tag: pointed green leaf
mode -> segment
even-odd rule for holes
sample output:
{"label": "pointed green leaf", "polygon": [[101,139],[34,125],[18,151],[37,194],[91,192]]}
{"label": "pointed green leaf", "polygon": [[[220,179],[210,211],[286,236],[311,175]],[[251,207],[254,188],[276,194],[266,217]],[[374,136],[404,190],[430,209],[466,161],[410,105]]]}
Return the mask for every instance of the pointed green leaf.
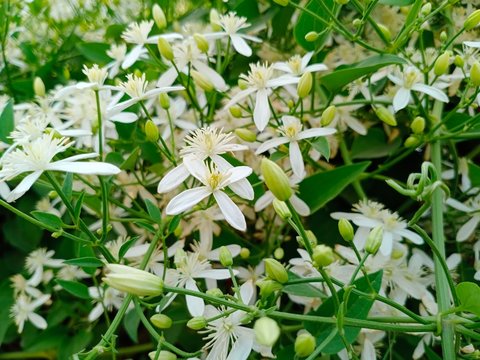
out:
{"label": "pointed green leaf", "polygon": [[6,143],[12,143],[12,141],[9,137],[10,133],[14,128],[14,119],[13,104],[13,100],[9,100],[4,107],[0,115],[0,140]]}
{"label": "pointed green leaf", "polygon": [[161,219],[161,213],[157,205],[151,202],[150,200],[146,199],[144,200],[148,213],[154,222],[155,221],[156,223],[160,223]]}
{"label": "pointed green leaf", "polygon": [[472,282],[461,282],[456,286],[456,290],[459,301],[460,299],[461,308],[465,311],[469,312],[476,315],[476,316],[480,316],[480,304],[478,300],[480,297],[480,287],[476,284]]}
{"label": "pointed green leaf", "polygon": [[56,279],[56,282],[65,290],[71,294],[79,298],[84,299],[90,299],[90,297],[87,286],[81,283],[74,281],[70,281],[58,279]]}
{"label": "pointed green leaf", "polygon": [[50,213],[38,211],[32,211],[31,213],[33,217],[40,221],[46,225],[51,228],[58,229],[60,229],[65,225],[61,219],[56,215]]}
{"label": "pointed green leaf", "polygon": [[72,265],[84,268],[94,268],[103,267],[104,263],[100,260],[96,258],[92,257],[81,257],[83,258],[79,258],[69,259],[64,261],[65,264]]}

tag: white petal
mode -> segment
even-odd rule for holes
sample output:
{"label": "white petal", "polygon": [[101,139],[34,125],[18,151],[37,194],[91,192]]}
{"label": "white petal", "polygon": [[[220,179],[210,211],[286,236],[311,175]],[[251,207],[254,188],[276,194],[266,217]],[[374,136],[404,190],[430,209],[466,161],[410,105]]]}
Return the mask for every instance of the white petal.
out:
{"label": "white petal", "polygon": [[265,89],[261,89],[257,91],[256,100],[253,117],[255,125],[259,131],[263,131],[267,125],[269,121],[271,112],[270,112],[268,96],[268,91]]}
{"label": "white petal", "polygon": [[389,231],[384,231],[382,243],[379,250],[381,251],[379,252],[385,256],[389,257],[392,251],[393,247],[393,237],[392,233],[388,232]]}
{"label": "white petal", "polygon": [[234,344],[226,360],[246,360],[248,357],[252,349],[254,340],[253,336],[239,336],[237,340]]}
{"label": "white petal", "polygon": [[225,220],[233,227],[238,230],[242,231],[246,231],[246,222],[244,216],[238,207],[224,192],[220,191],[215,191],[213,194],[215,198],[220,209],[225,217]]}
{"label": "white petal", "polygon": [[157,87],[163,87],[172,85],[174,83],[178,76],[176,69],[173,66],[163,73],[157,82]]}
{"label": "white petal", "polygon": [[242,299],[243,303],[248,305],[252,299],[255,291],[255,288],[252,280],[248,280],[248,281],[241,285],[240,288],[240,295]]}
{"label": "white petal", "polygon": [[114,175],[119,173],[122,171],[118,167],[112,164],[107,163],[103,162],[78,162],[61,161],[55,162],[48,165],[47,170],[61,171],[82,174],[108,175]]}
{"label": "white petal", "polygon": [[333,128],[311,128],[313,129],[308,129],[300,132],[297,137],[298,140],[315,137],[324,136],[328,136],[333,134],[337,132],[337,130]]}
{"label": "white petal", "polygon": [[157,193],[165,193],[170,191],[178,187],[181,183],[187,179],[190,174],[187,169],[182,163],[167,173],[158,184]]}
{"label": "white petal", "polygon": [[347,125],[349,127],[356,132],[361,135],[365,135],[367,134],[367,130],[363,124],[360,121],[353,117],[349,116],[349,117],[344,119],[344,121]]}
{"label": "white petal", "polygon": [[[195,296],[186,295],[186,301],[189,312],[192,316],[202,316],[205,308],[204,300],[200,298]],[[199,290],[194,280],[190,278],[189,277],[186,281],[185,286],[186,289],[199,292]]]}
{"label": "white petal", "polygon": [[137,120],[138,118],[139,117],[135,114],[130,112],[124,112],[109,116],[107,114],[107,118],[111,121],[122,123],[131,123]]}
{"label": "white petal", "polygon": [[361,355],[361,360],[373,360],[377,359],[375,348],[371,341],[367,338],[366,337],[363,343],[363,349]]}
{"label": "white petal", "polygon": [[260,154],[270,149],[289,142],[291,140],[286,137],[277,137],[279,138],[274,138],[266,141],[259,146],[256,151],[255,154]]}
{"label": "white petal", "polygon": [[166,213],[169,215],[176,215],[188,210],[195,205],[211,194],[211,192],[204,186],[200,187],[186,190],[173,198],[169,203],[166,208]]}
{"label": "white petal", "polygon": [[417,83],[412,86],[412,90],[418,91],[426,94],[432,97],[437,100],[447,103],[449,102],[447,95],[440,90],[432,86],[424,85],[426,84]]}
{"label": "white petal", "polygon": [[18,184],[16,188],[11,191],[8,195],[7,199],[7,202],[11,202],[14,201],[22,196],[26,193],[42,174],[42,171],[37,171],[28,175]]}
{"label": "white petal", "polygon": [[458,242],[462,242],[468,239],[474,232],[480,221],[480,215],[475,215],[460,228],[457,234],[456,239]]}
{"label": "white petal", "polygon": [[143,45],[136,45],[125,57],[125,58],[121,65],[122,69],[126,69],[133,65],[139,58],[141,54],[143,49]]}
{"label": "white petal", "polygon": [[446,201],[446,204],[458,210],[468,213],[474,211],[474,209],[465,205],[457,200],[456,200],[452,198],[448,198]]}
{"label": "white petal", "polygon": [[401,229],[403,230],[399,230],[395,231],[395,234],[397,234],[409,240],[413,243],[419,245],[423,244],[424,242],[421,236],[414,232],[407,229]]}
{"label": "white petal", "polygon": [[324,71],[328,70],[328,67],[324,64],[318,63],[320,64],[313,64],[309,66],[308,66],[303,70],[306,72],[313,72]]}
{"label": "white petal", "polygon": [[254,191],[252,186],[248,180],[246,179],[242,179],[234,183],[228,185],[231,190],[236,194],[241,197],[247,200],[253,200],[254,198]]}
{"label": "white petal", "polygon": [[403,81],[402,79],[396,76],[391,74],[387,74],[387,77],[395,84],[401,87],[403,87],[404,82]]}
{"label": "white petal", "polygon": [[28,314],[28,318],[34,326],[40,329],[46,329],[48,325],[45,319],[39,315],[35,313],[32,312]]}
{"label": "white petal", "polygon": [[310,214],[310,209],[308,205],[301,199],[298,196],[294,195],[290,198],[292,205],[299,215],[304,216],[309,216]]}
{"label": "white petal", "polygon": [[107,109],[107,113],[112,113],[117,114],[121,112],[127,108],[133,105],[139,101],[139,99],[137,98],[133,98],[117,104],[112,107],[108,108]]}
{"label": "white petal", "polygon": [[255,211],[258,212],[264,209],[273,202],[274,197],[271,191],[266,191],[256,202],[254,208]]}
{"label": "white petal", "polygon": [[91,322],[92,322],[98,319],[103,313],[103,307],[101,303],[97,303],[97,304],[91,311],[88,316],[88,321]]}
{"label": "white petal", "polygon": [[302,154],[297,141],[292,141],[289,146],[289,156],[292,169],[294,174],[299,177],[303,177],[305,172],[304,164]]}
{"label": "white petal", "polygon": [[466,46],[476,48],[480,48],[480,41],[465,41],[462,43]]}
{"label": "white petal", "polygon": [[256,89],[252,87],[247,89],[246,89],[239,92],[233,96],[230,100],[225,106],[226,109],[236,104],[240,101],[247,97],[249,95],[256,91]]}
{"label": "white petal", "polygon": [[199,159],[194,155],[189,155],[184,158],[183,163],[189,174],[193,176],[198,180],[204,184],[206,185],[206,179],[208,170],[203,161]]}
{"label": "white petal", "polygon": [[234,48],[238,53],[244,56],[249,57],[252,55],[252,50],[250,47],[243,38],[238,35],[235,35],[235,34],[230,36],[231,41]]}
{"label": "white petal", "polygon": [[393,102],[393,108],[395,112],[397,112],[407,106],[410,100],[410,90],[402,87],[398,89],[398,90],[394,97]]}
{"label": "white petal", "polygon": [[201,73],[205,76],[212,82],[216,89],[221,91],[225,91],[227,88],[225,81],[221,75],[219,74],[214,70],[205,64],[199,61],[195,61],[191,64]]}
{"label": "white petal", "polygon": [[238,167],[231,168],[229,171],[230,175],[226,184],[229,185],[238,181],[244,179],[249,176],[252,172],[252,168],[251,168],[247,166],[236,166]]}
{"label": "white petal", "polygon": [[204,270],[196,274],[191,275],[197,278],[205,278],[219,280],[229,279],[231,276],[230,277],[230,272],[226,269],[212,269],[208,270]]}

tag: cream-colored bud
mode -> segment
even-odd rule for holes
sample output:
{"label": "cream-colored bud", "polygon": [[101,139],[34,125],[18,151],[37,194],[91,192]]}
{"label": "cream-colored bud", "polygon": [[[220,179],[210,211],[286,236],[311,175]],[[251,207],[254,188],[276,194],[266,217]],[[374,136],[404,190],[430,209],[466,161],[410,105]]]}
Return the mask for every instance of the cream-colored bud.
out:
{"label": "cream-colored bud", "polygon": [[232,254],[229,249],[225,246],[221,246],[219,252],[219,259],[221,264],[226,267],[229,267],[233,265],[233,259]]}
{"label": "cream-colored bud", "polygon": [[346,242],[350,242],[353,241],[354,235],[354,230],[352,225],[349,220],[345,219],[346,218],[341,218],[338,223],[338,226],[339,232],[342,237]]}
{"label": "cream-colored bud", "polygon": [[237,137],[244,141],[248,142],[252,142],[256,141],[256,134],[253,132],[247,129],[243,128],[236,128],[234,132]]}
{"label": "cream-colored bud", "polygon": [[374,108],[375,113],[379,119],[388,125],[392,126],[396,126],[397,122],[395,117],[386,107],[382,106],[378,106]]}
{"label": "cream-colored bud", "polygon": [[299,357],[306,357],[313,353],[316,347],[316,340],[314,336],[305,330],[301,330],[297,336],[295,340],[294,348],[295,350],[295,354]]}
{"label": "cream-colored bud", "polygon": [[443,43],[447,41],[448,37],[447,33],[444,31],[441,32],[439,37],[441,42]]}
{"label": "cream-colored bud", "polygon": [[169,61],[173,61],[174,57],[173,50],[170,44],[165,38],[161,37],[159,37],[157,44],[159,52],[165,59]]}
{"label": "cream-colored bud", "polygon": [[162,9],[158,4],[154,4],[152,10],[152,15],[156,25],[160,30],[164,29],[167,25],[167,22],[166,17]]}
{"label": "cream-colored bud", "polygon": [[267,158],[263,158],[261,162],[261,170],[265,183],[269,189],[277,199],[281,201],[285,201],[289,199],[293,193],[291,188],[289,179],[283,170],[275,163]]}
{"label": "cream-colored bud", "polygon": [[464,24],[464,27],[467,31],[472,29],[476,27],[480,22],[480,9],[478,9],[468,16]]}
{"label": "cream-colored bud", "polygon": [[279,217],[285,220],[291,219],[292,215],[292,214],[287,205],[284,201],[281,201],[276,198],[275,198],[272,203],[275,211]]}
{"label": "cream-colored bud", "polygon": [[413,133],[418,135],[423,133],[425,128],[425,120],[423,117],[417,116],[412,122],[410,126],[412,130]]}
{"label": "cream-colored bud", "polygon": [[480,63],[479,61],[475,61],[472,66],[470,70],[470,75],[471,83],[476,87],[480,86]]}
{"label": "cream-colored bud", "polygon": [[206,92],[210,92],[215,90],[214,84],[203,74],[195,70],[191,70],[191,72],[190,73],[196,84]]}
{"label": "cream-colored bud", "polygon": [[147,120],[147,122],[145,124],[145,131],[146,139],[151,142],[155,143],[158,141],[159,137],[159,132],[158,128],[152,120]]}
{"label": "cream-colored bud", "polygon": [[426,16],[430,14],[432,8],[432,4],[428,2],[429,3],[424,4],[421,9],[421,14],[424,16]]}
{"label": "cream-colored bud", "polygon": [[280,328],[275,320],[267,317],[262,317],[255,322],[254,327],[255,337],[258,343],[262,345],[270,347],[274,345],[278,339],[281,333]]}
{"label": "cream-colored bud", "polygon": [[448,70],[450,59],[450,55],[448,51],[446,51],[437,58],[434,65],[434,74],[438,76],[444,75]]}
{"label": "cream-colored bud", "polygon": [[382,243],[383,239],[383,227],[381,226],[377,226],[371,230],[367,238],[365,245],[365,251],[368,253],[373,255],[377,253]]}
{"label": "cream-colored bud", "polygon": [[310,31],[304,37],[307,42],[313,42],[317,40],[320,34],[314,31]]}
{"label": "cream-colored bud", "polygon": [[336,109],[335,105],[330,105],[324,110],[321,117],[321,121],[320,121],[322,126],[327,126],[335,119],[336,113]]}
{"label": "cream-colored bud", "polygon": [[110,271],[103,279],[104,282],[111,287],[124,292],[139,296],[157,296],[163,293],[163,281],[161,278],[146,271],[141,270],[128,266],[117,264],[108,264],[106,268]]}
{"label": "cream-colored bud", "polygon": [[40,97],[44,97],[46,93],[45,85],[43,81],[40,77],[35,77],[33,87],[35,95]]}
{"label": "cream-colored bud", "polygon": [[313,81],[313,77],[311,73],[312,72],[305,72],[301,77],[297,86],[297,93],[300,98],[304,98],[304,97],[308,96],[312,88]]}
{"label": "cream-colored bud", "polygon": [[312,259],[314,262],[318,267],[324,267],[329,265],[335,261],[335,257],[332,248],[328,246],[321,244],[316,246],[313,250]]}
{"label": "cream-colored bud", "polygon": [[167,329],[171,327],[173,322],[171,318],[169,316],[162,314],[155,314],[150,318],[150,322],[156,327],[160,329]]}

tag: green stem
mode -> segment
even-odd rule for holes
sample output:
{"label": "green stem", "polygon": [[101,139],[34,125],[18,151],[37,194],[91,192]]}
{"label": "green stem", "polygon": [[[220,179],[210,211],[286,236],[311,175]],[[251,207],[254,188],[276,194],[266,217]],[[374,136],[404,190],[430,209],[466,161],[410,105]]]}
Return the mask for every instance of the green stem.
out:
{"label": "green stem", "polygon": [[[353,164],[352,160],[351,159],[349,151],[346,145],[346,143],[343,137],[342,136],[340,143],[340,152],[345,163],[347,165]],[[359,180],[352,181],[352,185],[355,191],[360,199],[366,199],[367,197],[363,189]]]}
{"label": "green stem", "polygon": [[317,357],[321,352],[325,346],[329,344],[332,339],[337,335],[338,331],[337,327],[336,329],[335,327],[331,332],[322,342],[306,360],[315,360]]}

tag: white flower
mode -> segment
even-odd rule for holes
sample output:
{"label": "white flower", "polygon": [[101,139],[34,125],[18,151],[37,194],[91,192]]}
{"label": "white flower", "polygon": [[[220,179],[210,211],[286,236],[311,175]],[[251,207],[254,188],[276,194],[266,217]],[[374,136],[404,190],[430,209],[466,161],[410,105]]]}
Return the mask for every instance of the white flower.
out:
{"label": "white flower", "polygon": [[40,298],[44,294],[34,286],[39,284],[34,284],[29,280],[26,279],[23,275],[19,274],[14,274],[10,279],[12,283],[13,293],[14,293],[14,297],[18,297],[20,295],[27,295],[34,298]]}
{"label": "white flower", "polygon": [[308,65],[314,53],[315,52],[310,52],[301,57],[299,55],[295,55],[290,58],[287,62],[277,62],[271,66],[276,69],[287,73],[296,76],[300,76],[307,72],[315,72],[328,70],[328,68],[325,64],[321,63],[314,64]]}
{"label": "white flower", "polygon": [[41,282],[43,275],[44,271],[44,267],[59,268],[64,266],[63,259],[53,259],[53,255],[56,253],[52,250],[48,250],[45,248],[40,248],[33,251],[27,256],[26,261],[26,270],[33,276],[29,279],[28,283],[33,286],[37,286]]}
{"label": "white flower", "polygon": [[229,37],[231,41],[232,45],[237,52],[243,55],[248,57],[252,55],[252,50],[245,40],[248,40],[256,42],[261,42],[261,39],[255,37],[240,33],[238,31],[245,28],[249,27],[250,25],[245,17],[237,17],[234,12],[227,13],[229,14],[219,16],[217,24],[225,31],[215,33],[207,34],[203,35],[208,39],[218,39],[224,37]]}
{"label": "white flower", "polygon": [[246,89],[239,92],[231,98],[231,99],[224,108],[228,108],[236,104],[248,96],[255,93],[256,97],[255,101],[255,105],[253,113],[253,120],[258,130],[263,131],[269,122],[271,112],[269,104],[269,96],[271,92],[271,89],[289,84],[297,83],[300,79],[297,77],[284,77],[274,78],[274,68],[265,64],[258,63],[256,64],[250,64],[250,70],[247,75],[243,74],[239,77],[246,81],[247,85]]}
{"label": "white flower", "polygon": [[[126,56],[127,48],[125,44],[112,44],[110,48],[106,53],[109,57],[114,60],[109,63],[104,67],[108,70],[108,77],[113,78],[119,73],[120,67],[124,60]],[[139,58],[142,56],[140,54]]]}
{"label": "white flower", "polygon": [[166,110],[162,109],[157,110],[158,117],[153,119],[156,125],[164,125],[165,127],[161,135],[164,140],[168,139],[172,135],[171,133],[170,120],[173,125],[173,130],[177,127],[183,130],[187,130],[191,131],[197,129],[197,125],[191,121],[187,120],[181,117],[186,113],[187,107],[186,101],[183,98],[179,97],[175,99],[171,99],[170,103],[170,107],[168,110],[168,115]]}
{"label": "white flower", "polygon": [[76,90],[80,90],[89,89],[96,91],[104,89],[113,89],[113,86],[103,85],[107,77],[107,68],[101,68],[95,63],[90,69],[85,64],[82,72],[86,75],[89,81],[87,82],[79,82],[73,85],[67,86],[57,91],[55,95],[55,99],[59,99],[64,97]]}
{"label": "white flower", "polygon": [[90,296],[96,304],[90,312],[88,316],[88,321],[92,322],[98,319],[102,315],[104,311],[112,311],[115,307],[115,309],[119,309],[122,305],[124,297],[124,293],[120,291],[110,287],[108,287],[105,289],[101,287],[89,287],[88,290]]}
{"label": "white flower", "polygon": [[212,164],[208,167],[201,161],[192,157],[184,158],[184,164],[191,175],[201,182],[203,185],[196,188],[186,190],[173,198],[166,207],[166,213],[169,215],[175,215],[184,212],[212,194],[227,222],[234,228],[242,231],[246,231],[246,224],[244,216],[238,207],[228,196],[222,189],[228,186],[238,195],[248,200],[253,200],[253,194],[246,193],[240,189],[231,187],[231,185],[249,176],[252,172],[251,167],[242,166],[231,168],[225,171],[219,171],[216,166]]}
{"label": "white flower", "polygon": [[[340,131],[344,132],[349,128],[361,135],[367,135],[367,129],[352,113],[364,105],[345,105],[339,104],[336,107],[336,112],[335,116],[333,120],[329,126],[338,128]],[[348,102],[352,100],[351,95],[347,98],[337,95],[334,99],[335,104],[344,102]]]}
{"label": "white flower", "polygon": [[50,295],[44,295],[32,301],[33,300],[24,295],[20,295],[16,300],[11,309],[11,318],[12,316],[18,329],[18,333],[22,333],[24,325],[27,320],[31,322],[34,326],[40,329],[46,329],[48,324],[44,318],[34,312],[37,308],[46,303],[50,299]]}
{"label": "white flower", "polygon": [[111,164],[102,162],[79,162],[78,160],[88,159],[98,156],[96,153],[80,154],[56,161],[51,162],[55,156],[69,148],[73,144],[65,138],[54,138],[54,133],[52,132],[34,140],[30,143],[22,145],[22,149],[18,148],[5,156],[2,160],[2,170],[0,170],[0,181],[8,181],[23,173],[30,172],[8,196],[7,201],[11,202],[22,196],[34,184],[44,171],[59,171],[83,174],[112,175],[119,173],[121,170],[117,167]]}
{"label": "white flower", "polygon": [[387,76],[391,81],[400,87],[395,94],[393,101],[393,110],[396,112],[406,107],[410,101],[411,97],[411,91],[417,91],[428,95],[442,102],[448,103],[449,99],[443,92],[436,88],[423,83],[423,75],[418,69],[412,66],[408,66],[403,73],[403,78],[390,74]]}
{"label": "white flower", "polygon": [[467,213],[471,218],[465,223],[461,227],[458,231],[456,237],[457,242],[463,242],[467,240],[474,232],[480,222],[480,194],[476,195],[476,196],[469,199],[464,203],[462,203],[454,199],[450,198],[445,201],[450,206],[460,211]]}
{"label": "white flower", "polygon": [[[469,166],[468,159],[463,157],[458,159],[458,167],[455,171],[455,168],[449,169],[442,172],[441,177],[446,180],[451,180],[455,179],[455,176],[458,175],[462,178],[460,182],[459,187],[462,192],[469,193],[473,193],[475,190],[475,188],[472,189],[472,184],[469,175]],[[450,164],[450,166],[454,166]]]}
{"label": "white flower", "polygon": [[[253,329],[242,326],[242,320],[247,314],[242,311],[236,311],[225,317],[221,317],[208,323],[206,330],[202,332],[210,333],[204,339],[209,341],[203,348],[211,350],[205,360],[246,360],[252,350],[261,353],[262,356],[273,358],[271,351],[271,347],[264,346],[257,343]],[[253,294],[251,291],[251,280],[240,287],[240,294],[243,303],[249,304]],[[207,318],[217,317],[227,309],[221,308],[221,311],[210,305],[208,305],[205,310],[204,316]]]}
{"label": "white flower", "polygon": [[380,252],[385,256],[389,256],[392,251],[394,242],[406,238],[418,245],[423,244],[423,239],[416,233],[407,229],[407,223],[399,217],[397,213],[392,213],[381,204],[367,200],[354,205],[354,209],[355,213],[336,212],[331,214],[331,217],[337,220],[341,218],[345,218],[352,221],[355,225],[359,226],[355,234],[354,243],[359,249],[363,249],[370,230],[377,226],[382,226],[383,230],[383,239],[380,248]]}
{"label": "white flower", "polygon": [[257,155],[277,146],[284,144],[289,143],[289,156],[290,162],[294,175],[299,178],[303,178],[305,175],[304,161],[302,155],[298,142],[301,140],[315,137],[326,136],[336,133],[336,129],[330,128],[315,128],[304,130],[302,130],[303,126],[298,118],[291,116],[283,116],[282,118],[283,126],[278,127],[278,130],[282,136],[269,140],[260,145],[256,152]]}

